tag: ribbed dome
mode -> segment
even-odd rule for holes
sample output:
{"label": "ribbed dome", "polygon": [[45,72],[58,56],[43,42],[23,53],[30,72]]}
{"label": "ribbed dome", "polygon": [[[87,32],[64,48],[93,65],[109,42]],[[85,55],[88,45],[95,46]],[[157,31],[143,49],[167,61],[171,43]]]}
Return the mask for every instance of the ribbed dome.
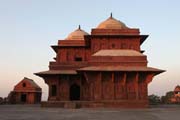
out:
{"label": "ribbed dome", "polygon": [[126,25],[122,22],[112,17],[112,13],[111,16],[109,18],[98,25],[97,29],[128,29],[128,27],[126,27]]}
{"label": "ribbed dome", "polygon": [[79,28],[74,31],[68,35],[69,36],[65,39],[68,40],[84,40],[84,35],[89,35],[89,34],[80,28],[80,25]]}

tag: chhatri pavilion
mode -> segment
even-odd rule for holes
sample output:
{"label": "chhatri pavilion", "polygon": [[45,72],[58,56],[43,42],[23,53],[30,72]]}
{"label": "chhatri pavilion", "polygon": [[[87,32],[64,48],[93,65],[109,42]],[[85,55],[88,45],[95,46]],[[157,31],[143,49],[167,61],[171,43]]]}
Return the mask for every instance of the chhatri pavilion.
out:
{"label": "chhatri pavilion", "polygon": [[73,32],[69,34],[66,38],[62,40],[58,40],[58,44],[51,46],[56,53],[55,61],[50,61],[49,66],[49,70],[41,72],[35,74],[43,78],[49,89],[49,93],[47,101],[42,102],[42,106],[47,107],[81,108],[82,107],[109,107],[132,108],[139,108],[148,107],[148,84],[152,81],[153,77],[165,71],[156,68],[148,67],[147,55],[143,54],[144,50],[141,50],[141,46],[148,36],[149,35],[141,35],[139,29],[135,28],[131,28],[127,27],[124,23],[112,17],[112,13],[109,18],[99,24],[97,27],[92,29],[90,34],[81,29],[80,27]]}

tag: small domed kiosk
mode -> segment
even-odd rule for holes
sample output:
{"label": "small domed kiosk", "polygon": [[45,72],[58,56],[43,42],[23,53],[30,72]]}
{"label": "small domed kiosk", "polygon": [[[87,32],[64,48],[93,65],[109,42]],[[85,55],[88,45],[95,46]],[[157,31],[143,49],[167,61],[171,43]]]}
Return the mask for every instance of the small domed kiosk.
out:
{"label": "small domed kiosk", "polygon": [[80,25],[79,25],[78,29],[77,29],[68,35],[68,37],[64,40],[84,40],[84,36],[86,35],[90,35],[88,33],[81,29]]}

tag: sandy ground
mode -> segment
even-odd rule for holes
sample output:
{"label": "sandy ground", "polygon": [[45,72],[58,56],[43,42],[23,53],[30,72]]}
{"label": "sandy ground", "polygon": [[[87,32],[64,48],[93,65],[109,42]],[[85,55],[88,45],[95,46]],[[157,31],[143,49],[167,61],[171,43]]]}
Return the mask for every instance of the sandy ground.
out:
{"label": "sandy ground", "polygon": [[103,109],[105,108],[91,109],[84,108],[78,109],[72,109],[52,108],[41,108],[40,105],[0,105],[0,120],[180,120],[180,105],[176,105],[168,106],[170,105],[164,106],[154,106],[150,108],[146,109]]}

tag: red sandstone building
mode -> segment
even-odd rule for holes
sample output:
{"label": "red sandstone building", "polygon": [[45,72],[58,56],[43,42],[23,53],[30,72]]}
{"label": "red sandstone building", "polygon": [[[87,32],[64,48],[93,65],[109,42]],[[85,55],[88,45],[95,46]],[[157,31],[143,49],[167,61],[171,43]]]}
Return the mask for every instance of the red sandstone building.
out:
{"label": "red sandstone building", "polygon": [[180,86],[178,85],[177,85],[174,90],[174,94],[171,99],[170,98],[171,103],[180,103]]}
{"label": "red sandstone building", "polygon": [[150,67],[147,67],[147,56],[143,54],[143,49],[142,51],[140,47],[148,36],[149,35],[140,35],[139,29],[127,27],[124,23],[112,17],[112,14],[108,19],[98,25],[96,28],[92,29],[91,34],[87,33],[80,28],[69,34],[67,38],[63,40],[59,40],[57,45],[51,46],[56,53],[55,61],[49,63],[49,70],[37,73],[36,74],[44,79],[49,88],[49,94],[47,102],[42,102],[42,106],[53,106],[66,107],[70,106],[79,107],[148,107],[148,101],[147,97],[148,93],[148,85],[152,80],[154,76],[164,71],[162,70]]}
{"label": "red sandstone building", "polygon": [[15,86],[13,91],[11,91],[8,97],[10,103],[11,103],[17,104],[16,103],[31,104],[40,103],[41,101],[41,97],[42,91],[40,87],[31,79],[25,77],[25,78],[16,85]]}

